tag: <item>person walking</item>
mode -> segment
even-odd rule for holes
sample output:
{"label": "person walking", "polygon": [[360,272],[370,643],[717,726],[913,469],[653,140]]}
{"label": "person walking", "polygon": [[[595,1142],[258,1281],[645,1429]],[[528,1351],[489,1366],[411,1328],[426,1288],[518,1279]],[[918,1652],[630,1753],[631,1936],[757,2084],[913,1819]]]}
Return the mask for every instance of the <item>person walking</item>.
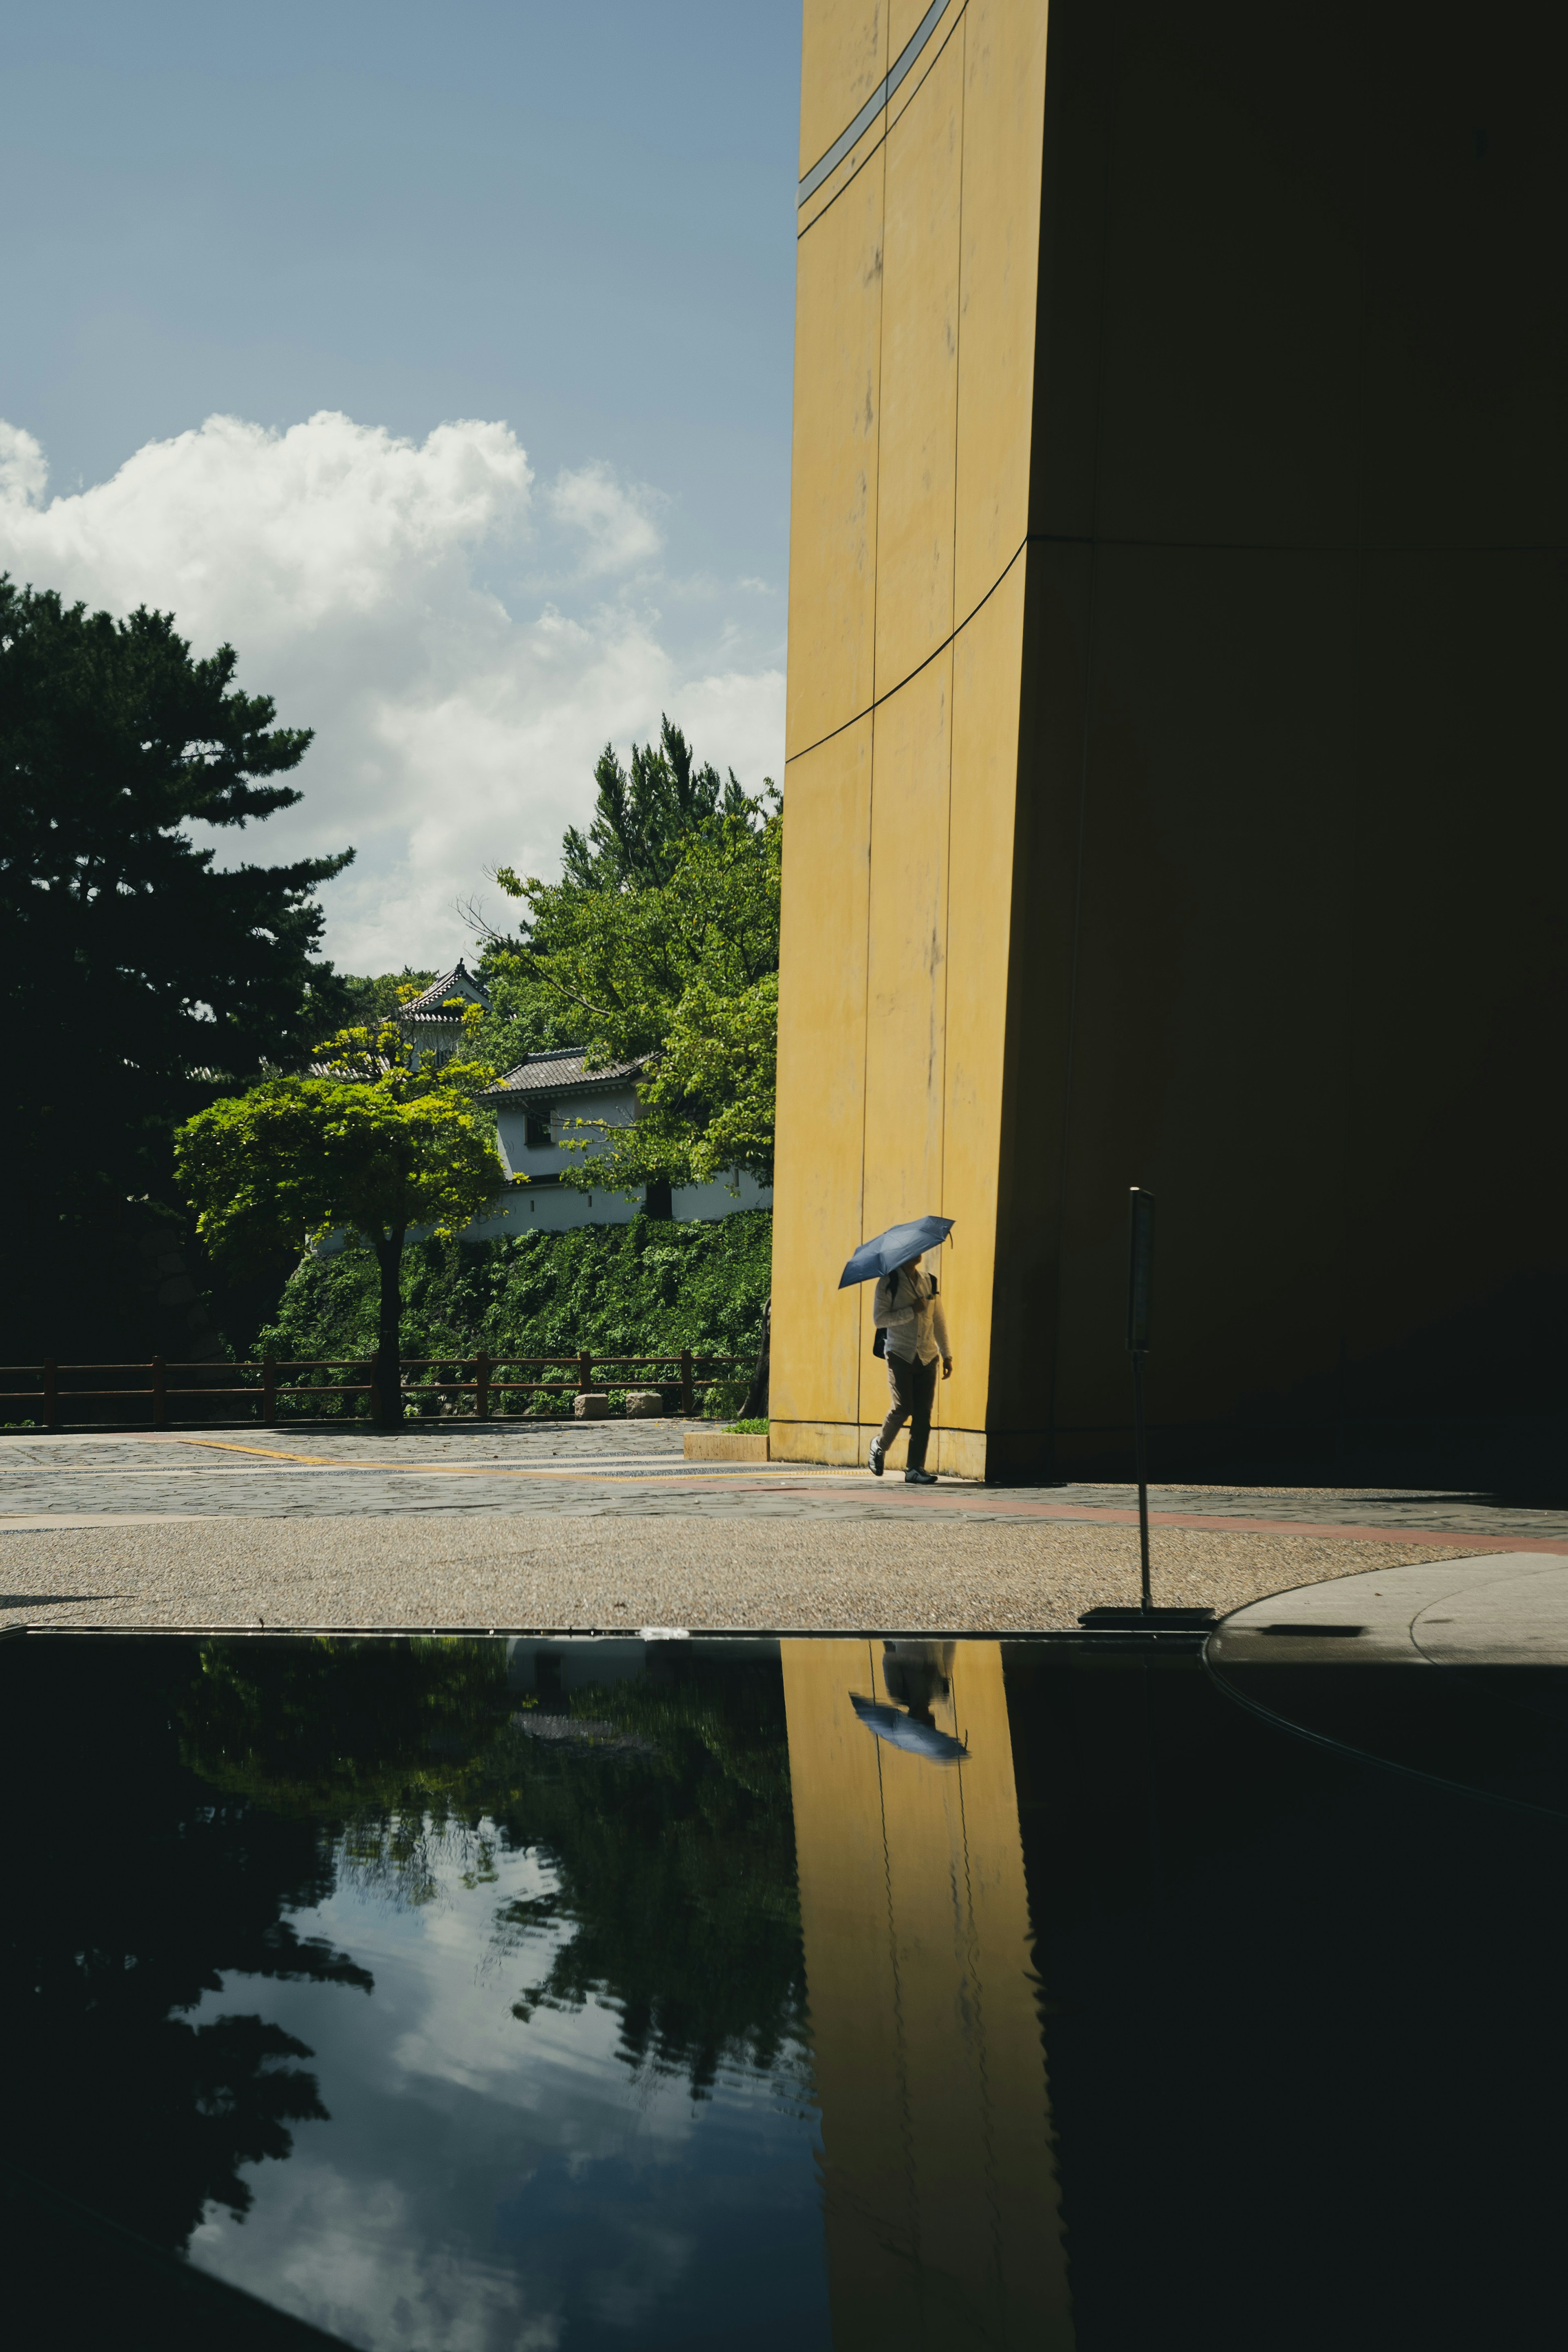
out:
{"label": "person walking", "polygon": [[921,1257],[918,1255],[878,1279],[872,1312],[876,1327],[884,1333],[891,1403],[880,1431],[870,1448],[869,1465],[875,1475],[883,1475],[887,1451],[907,1420],[910,1424],[905,1483],[935,1484],[937,1479],[924,1468],[939,1359],[944,1379],[952,1377],[952,1360],[942,1306],[934,1279],[921,1271]]}

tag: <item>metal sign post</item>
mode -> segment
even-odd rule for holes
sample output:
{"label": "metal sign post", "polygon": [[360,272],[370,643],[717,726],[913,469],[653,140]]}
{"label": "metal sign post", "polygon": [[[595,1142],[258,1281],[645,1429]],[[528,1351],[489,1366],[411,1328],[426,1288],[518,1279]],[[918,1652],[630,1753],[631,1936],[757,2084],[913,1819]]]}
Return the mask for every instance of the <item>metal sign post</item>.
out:
{"label": "metal sign post", "polygon": [[1142,1603],[1138,1608],[1102,1604],[1081,1613],[1079,1623],[1089,1633],[1157,1641],[1174,1635],[1186,1641],[1212,1627],[1215,1615],[1211,1606],[1154,1608],[1152,1594],[1145,1411],[1143,1375],[1150,1338],[1154,1213],[1153,1195],[1136,1186],[1130,1191],[1130,1244],[1126,1340],[1133,1373],[1134,1437],[1142,1577]]}
{"label": "metal sign post", "polygon": [[1127,1344],[1131,1359],[1133,1379],[1135,1470],[1137,1478],[1142,1580],[1142,1612],[1147,1616],[1152,1613],[1150,1558],[1145,1422],[1143,1386],[1143,1360],[1149,1346],[1154,1215],[1154,1196],[1136,1186],[1130,1191],[1130,1235]]}

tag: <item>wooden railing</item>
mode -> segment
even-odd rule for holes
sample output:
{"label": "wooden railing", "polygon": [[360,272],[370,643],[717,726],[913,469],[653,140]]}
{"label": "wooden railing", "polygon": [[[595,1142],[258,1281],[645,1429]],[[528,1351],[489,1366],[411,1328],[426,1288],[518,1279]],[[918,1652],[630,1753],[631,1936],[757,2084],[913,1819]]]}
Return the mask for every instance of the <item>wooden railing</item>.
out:
{"label": "wooden railing", "polygon": [[[370,1419],[383,1418],[374,1360],[281,1360],[267,1356],[254,1362],[181,1363],[154,1356],[144,1363],[75,1364],[53,1361],[0,1368],[0,1420],[12,1418],[15,1408],[37,1407],[25,1416],[57,1431],[68,1420],[128,1419],[145,1402],[151,1427],[168,1428],[174,1419],[210,1420],[210,1413],[171,1413],[174,1402],[250,1404],[262,1426],[282,1420],[280,1402],[300,1398],[364,1399]],[[678,1349],[637,1357],[611,1357],[586,1350],[556,1358],[493,1358],[486,1354],[400,1359],[401,1402],[429,1396],[474,1399],[472,1412],[443,1415],[447,1419],[489,1420],[492,1400],[517,1395],[564,1398],[599,1389],[658,1388],[688,1418],[696,1412],[698,1395],[745,1370],[748,1360]],[[286,1376],[315,1372],[358,1373],[357,1381],[308,1381]],[[538,1380],[497,1377],[523,1370],[564,1373],[569,1377]],[[85,1404],[125,1407],[119,1415],[87,1415],[78,1409]],[[78,1385],[81,1380],[113,1374],[128,1377],[111,1387]],[[205,1373],[212,1377],[177,1385],[172,1376]],[[458,1378],[410,1378],[409,1374],[449,1372]],[[605,1380],[605,1371],[643,1376]],[[23,1378],[38,1383],[26,1388],[10,1385]]]}

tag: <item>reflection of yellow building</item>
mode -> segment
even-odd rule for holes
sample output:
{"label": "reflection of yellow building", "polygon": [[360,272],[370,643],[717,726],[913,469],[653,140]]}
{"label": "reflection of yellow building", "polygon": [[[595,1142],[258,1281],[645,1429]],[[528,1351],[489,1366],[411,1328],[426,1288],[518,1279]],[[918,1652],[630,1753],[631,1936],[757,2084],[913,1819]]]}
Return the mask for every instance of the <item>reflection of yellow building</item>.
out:
{"label": "reflection of yellow building", "polygon": [[889,2346],[1063,2352],[1073,2341],[1058,2224],[1043,2045],[1029,1957],[1029,1929],[1000,1649],[992,1643],[900,1646],[934,1657],[929,1710],[938,1729],[966,1742],[967,1760],[945,1765],[878,1739],[853,1711],[851,1695],[909,1701],[910,1674],[866,1640],[805,1640],[782,1643],[812,2047],[822,2121],[826,2236],[836,2352]]}
{"label": "reflection of yellow building", "polygon": [[859,1459],[887,1402],[864,1290],[833,1287],[860,1239],[927,1211],[958,1221],[941,1268],[958,1368],[940,1391],[933,1467],[978,1475],[1123,1458],[1129,1383],[1121,1341],[1127,1186],[1160,1196],[1153,1422],[1222,1432],[1244,1411],[1310,1442],[1414,1413],[1478,1421],[1552,1392],[1554,1321],[1537,1302],[1568,1276],[1563,1225],[1531,1210],[1554,1163],[1552,1118],[1518,1119],[1555,1060],[1567,939],[1558,905],[1568,847],[1560,656],[1568,614],[1568,362],[1551,188],[1563,161],[1558,10],[1514,0],[1437,20],[1414,0],[1365,0],[1322,21],[1227,0],[805,0],[772,1379],[775,1457]]}

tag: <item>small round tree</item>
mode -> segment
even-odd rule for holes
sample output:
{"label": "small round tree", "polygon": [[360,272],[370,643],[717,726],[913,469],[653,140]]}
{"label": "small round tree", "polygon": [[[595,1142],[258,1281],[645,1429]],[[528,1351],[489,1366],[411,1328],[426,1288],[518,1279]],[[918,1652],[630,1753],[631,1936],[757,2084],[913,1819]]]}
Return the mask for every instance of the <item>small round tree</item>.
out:
{"label": "small round tree", "polygon": [[[503,1187],[492,1122],[475,1098],[495,1076],[488,1063],[458,1057],[423,1066],[394,1023],[343,1032],[319,1049],[321,1058],[307,1075],[276,1076],[197,1113],[176,1133],[176,1174],[198,1213],[198,1230],[215,1253],[241,1261],[302,1248],[336,1230],[353,1229],[373,1248],[381,1273],[375,1379],[384,1426],[402,1421],[400,1370],[401,1260],[408,1228],[427,1225],[446,1234],[468,1223]],[[466,1008],[466,1025],[477,1024],[479,1008]]]}

